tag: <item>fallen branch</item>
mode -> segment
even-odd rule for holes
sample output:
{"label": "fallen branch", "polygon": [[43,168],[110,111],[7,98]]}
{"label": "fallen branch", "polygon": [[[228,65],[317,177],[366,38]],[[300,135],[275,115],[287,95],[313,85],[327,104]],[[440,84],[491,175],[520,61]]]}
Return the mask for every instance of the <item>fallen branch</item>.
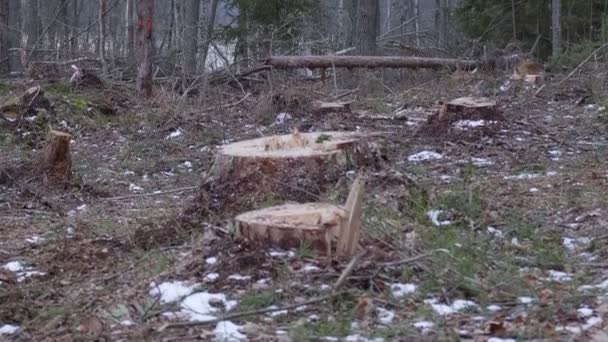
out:
{"label": "fallen branch", "polygon": [[608,47],[608,43],[606,43],[601,46],[595,50],[584,60],[570,73],[563,79],[557,84],[561,86],[564,83],[583,67],[593,56],[603,49],[607,47]]}
{"label": "fallen branch", "polygon": [[180,192],[191,191],[195,190],[199,188],[198,186],[193,186],[195,187],[187,187],[170,190],[162,192],[158,192],[142,194],[130,195],[122,196],[107,198],[102,198],[102,200],[111,201],[115,201],[129,199],[145,197],[150,197],[159,196],[176,193]]}
{"label": "fallen branch", "polygon": [[365,253],[365,251],[362,251],[354,256],[349,263],[346,268],[345,268],[336,282],[333,287],[334,292],[338,290],[344,283],[348,277],[352,272],[359,261],[363,256]]}
{"label": "fallen branch", "polygon": [[202,113],[210,111],[214,111],[217,110],[230,108],[235,107],[246,101],[251,95],[251,93],[247,93],[243,98],[235,102],[224,105],[206,108],[201,111]]}
{"label": "fallen branch", "polygon": [[195,322],[182,322],[165,324],[158,329],[159,333],[167,329],[183,328],[187,328],[206,325],[215,324],[221,322],[251,316],[255,316],[273,312],[288,310],[292,310],[300,307],[314,304],[327,301],[345,294],[349,291],[337,293],[316,298],[301,303],[280,307],[249,311],[235,313],[211,320]]}

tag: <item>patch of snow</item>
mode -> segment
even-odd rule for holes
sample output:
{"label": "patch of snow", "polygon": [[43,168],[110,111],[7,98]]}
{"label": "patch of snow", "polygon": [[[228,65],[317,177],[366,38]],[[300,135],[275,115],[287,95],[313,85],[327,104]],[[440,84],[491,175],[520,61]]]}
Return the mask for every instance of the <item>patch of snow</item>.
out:
{"label": "patch of snow", "polygon": [[608,279],[597,285],[584,285],[579,287],[579,289],[580,291],[598,289],[604,290],[608,289]]}
{"label": "patch of snow", "polygon": [[182,134],[182,132],[180,128],[177,129],[169,134],[165,139],[167,140],[177,138],[181,136]]}
{"label": "patch of snow", "polygon": [[213,332],[215,336],[215,341],[229,342],[236,341],[242,341],[247,339],[246,335],[242,334],[240,331],[243,327],[237,325],[229,321],[220,321],[217,325]]}
{"label": "patch of snow", "polygon": [[522,296],[524,297],[520,297],[517,299],[519,303],[524,304],[530,304],[534,302],[534,299],[530,297],[528,297]]}
{"label": "patch of snow", "polygon": [[418,321],[420,322],[416,322],[413,324],[415,328],[422,330],[423,332],[427,331],[432,328],[433,328],[435,324],[433,322],[427,321]]}
{"label": "patch of snow", "polygon": [[292,258],[295,256],[295,252],[293,251],[287,251],[275,250],[271,250],[269,253],[271,257],[278,258]]}
{"label": "patch of snow", "polygon": [[393,322],[395,315],[394,311],[387,310],[383,308],[377,308],[377,314],[379,322],[385,325],[389,325]]}
{"label": "patch of snow", "polygon": [[124,320],[119,323],[123,326],[131,326],[135,324],[135,323],[130,320]]}
{"label": "patch of snow", "polygon": [[[273,311],[269,313],[269,316],[274,317],[276,317],[286,315],[288,314],[288,310],[279,310],[277,311]],[[269,307],[268,308],[268,309],[273,310],[279,309],[277,308],[279,307],[274,305]]]}
{"label": "patch of snow", "polygon": [[175,281],[173,282],[166,282],[159,284],[154,283],[154,282],[150,285],[151,289],[149,293],[152,296],[156,297],[160,297],[161,303],[172,303],[177,301],[193,293],[197,286],[183,281]]}
{"label": "patch of snow", "polygon": [[276,125],[280,125],[285,123],[293,118],[290,113],[281,112],[283,113],[280,113],[276,116],[274,124]]}
{"label": "patch of snow", "polygon": [[42,276],[46,274],[46,273],[34,270],[32,267],[24,265],[24,264],[18,261],[12,261],[5,264],[2,268],[8,271],[15,273],[17,278],[17,282],[22,282],[31,277],[36,276]]}
{"label": "patch of snow", "polygon": [[409,284],[393,283],[390,287],[392,294],[395,298],[401,298],[407,295],[415,292],[417,288],[417,285],[413,284]]}
{"label": "patch of snow", "polygon": [[488,307],[487,305],[487,310],[493,312],[501,311],[503,309],[498,305],[489,305]]}
{"label": "patch of snow", "polygon": [[579,334],[589,329],[602,323],[603,323],[603,321],[601,317],[595,316],[593,316],[588,318],[584,324],[580,325],[571,324],[567,326],[559,326],[554,329],[559,332],[563,331],[567,331],[574,334]]}
{"label": "patch of snow", "polygon": [[592,316],[594,312],[593,309],[592,309],[588,307],[581,307],[583,308],[579,308],[577,311],[580,317],[588,317]]}
{"label": "patch of snow", "polygon": [[439,216],[444,212],[441,210],[428,210],[427,215],[432,222],[434,226],[444,226],[452,224],[452,221],[447,220],[441,221],[439,221]]}
{"label": "patch of snow", "polygon": [[442,155],[436,152],[430,151],[423,151],[418,153],[411,155],[408,157],[408,161],[413,162],[417,162],[431,160],[436,160],[441,159],[444,157]]}
{"label": "patch of snow", "polygon": [[487,231],[491,234],[498,238],[503,238],[504,235],[503,232],[493,227],[489,226],[488,228],[487,226]]}
{"label": "patch of snow", "polygon": [[46,239],[38,235],[33,235],[32,237],[28,238],[26,238],[26,242],[33,244],[39,244],[44,242],[45,240]]}
{"label": "patch of snow", "polygon": [[308,316],[308,321],[313,322],[318,321],[320,319],[319,315],[315,314],[311,314],[313,315]]}
{"label": "patch of snow", "polygon": [[186,161],[182,163],[181,166],[183,166],[183,167],[188,169],[192,169],[193,165],[192,162],[188,161]]}
{"label": "patch of snow", "polygon": [[491,160],[483,158],[477,158],[473,157],[471,160],[473,165],[478,167],[489,166],[494,165],[494,162]]}
{"label": "patch of snow", "polygon": [[537,188],[531,188],[530,187],[529,192],[534,193],[539,192],[539,189]]}
{"label": "patch of snow", "polygon": [[243,281],[247,281],[251,279],[251,276],[243,276],[238,274],[235,274],[228,276],[227,280]]}
{"label": "patch of snow", "polygon": [[326,291],[331,290],[331,286],[326,284],[322,284],[319,286],[319,290],[324,291]]}
{"label": "patch of snow", "polygon": [[450,305],[440,303],[435,299],[427,299],[423,303],[430,305],[434,311],[438,314],[443,316],[445,315],[449,315],[468,308],[477,307],[477,304],[471,301],[467,300],[456,300]]}
{"label": "patch of snow", "polygon": [[557,282],[567,282],[572,281],[573,277],[574,276],[570,273],[562,272],[561,271],[549,270],[549,276],[546,280]]}
{"label": "patch of snow", "polygon": [[66,230],[66,236],[69,240],[70,239],[73,237],[74,232],[74,228],[72,226],[68,226]]}
{"label": "patch of snow", "polygon": [[138,186],[135,184],[131,183],[129,186],[129,191],[136,193],[143,192],[144,189],[142,187]]}
{"label": "patch of snow", "polygon": [[476,128],[485,126],[488,124],[494,124],[498,123],[495,121],[475,120],[460,120],[455,123],[454,126],[455,127],[462,130],[465,130],[469,128]]}
{"label": "patch of snow", "polygon": [[123,175],[128,176],[134,176],[135,174],[135,172],[131,171],[125,171],[123,174]]}
{"label": "patch of snow", "polygon": [[488,338],[487,342],[516,342],[516,340],[508,338],[507,338],[492,337]]}
{"label": "patch of snow", "polygon": [[15,333],[20,329],[18,326],[7,324],[0,326],[0,335],[10,335]]}
{"label": "patch of snow", "polygon": [[520,247],[521,245],[519,241],[516,237],[514,237],[511,239],[511,243],[513,246]]}
{"label": "patch of snow", "polygon": [[316,272],[322,270],[318,267],[313,265],[307,264],[302,269],[301,268],[302,272],[307,273]]}
{"label": "patch of snow", "polygon": [[205,263],[209,265],[213,265],[217,263],[217,258],[215,257],[208,257],[207,259],[206,257]]}
{"label": "patch of snow", "polygon": [[225,295],[220,293],[216,294],[212,294],[207,292],[200,292],[187,296],[181,303],[181,313],[188,316],[190,321],[205,321],[212,320],[216,318],[214,314],[219,310],[213,305],[222,304],[227,312],[237,306],[237,301],[227,299]]}

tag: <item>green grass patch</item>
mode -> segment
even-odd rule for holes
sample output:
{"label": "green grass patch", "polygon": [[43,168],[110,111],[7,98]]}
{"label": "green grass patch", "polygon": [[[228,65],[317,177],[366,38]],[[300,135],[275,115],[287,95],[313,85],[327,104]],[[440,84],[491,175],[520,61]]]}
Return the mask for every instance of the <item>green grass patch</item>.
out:
{"label": "green grass patch", "polygon": [[265,308],[271,306],[275,301],[275,293],[272,291],[261,291],[259,292],[252,292],[248,293],[241,297],[239,305],[242,309],[247,310],[253,310]]}

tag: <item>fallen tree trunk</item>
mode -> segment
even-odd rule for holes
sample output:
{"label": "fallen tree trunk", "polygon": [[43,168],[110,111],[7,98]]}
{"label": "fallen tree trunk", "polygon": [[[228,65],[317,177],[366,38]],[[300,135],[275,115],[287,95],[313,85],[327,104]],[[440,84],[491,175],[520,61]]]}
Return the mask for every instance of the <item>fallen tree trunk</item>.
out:
{"label": "fallen tree trunk", "polygon": [[486,64],[473,60],[450,59],[444,58],[429,58],[394,56],[272,56],[266,60],[265,64],[280,69],[311,68],[383,68],[429,68],[433,69],[444,68],[469,70],[474,69],[481,65]]}

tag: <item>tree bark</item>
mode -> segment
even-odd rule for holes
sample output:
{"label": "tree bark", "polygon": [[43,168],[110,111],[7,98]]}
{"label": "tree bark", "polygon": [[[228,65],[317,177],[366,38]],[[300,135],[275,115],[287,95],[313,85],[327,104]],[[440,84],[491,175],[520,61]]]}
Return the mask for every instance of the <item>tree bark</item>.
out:
{"label": "tree bark", "polygon": [[9,49],[9,24],[8,20],[9,16],[9,0],[0,0],[0,75],[7,74],[10,72],[9,55],[8,51]]}
{"label": "tree bark", "polygon": [[[20,30],[22,26],[21,21],[21,0],[9,0],[9,12],[8,21],[9,27],[16,28],[19,30],[9,30],[9,47],[17,49],[21,47],[21,34]],[[21,60],[18,53],[9,51],[9,62],[11,71],[22,71]]]}
{"label": "tree bark", "polygon": [[126,39],[127,49],[127,58],[129,65],[134,65],[136,60],[135,53],[135,33],[134,12],[134,8],[135,4],[134,0],[127,0],[126,19],[126,27],[127,35]]}
{"label": "tree bark", "polygon": [[357,15],[357,23],[356,28],[357,50],[359,55],[376,55],[376,42],[378,30],[379,0],[359,0]]}
{"label": "tree bark", "polygon": [[206,33],[206,39],[203,45],[201,53],[202,53],[201,60],[203,71],[206,69],[206,63],[208,55],[210,45],[213,38],[215,23],[219,1],[220,0],[212,0],[211,4],[210,13],[208,19],[208,23]]}
{"label": "tree bark", "polygon": [[105,13],[107,9],[107,0],[99,0],[98,22],[98,35],[99,33],[98,41],[99,45],[98,46],[98,51],[101,64],[103,72],[106,73],[107,71],[107,66],[105,58],[106,33],[107,29]]}
{"label": "tree bark", "polygon": [[184,76],[186,79],[194,77],[197,71],[197,62],[199,27],[198,29],[200,10],[200,0],[186,0],[184,12],[185,25],[182,40],[182,50],[183,56],[182,65]]}
{"label": "tree bark", "polygon": [[561,0],[552,0],[552,53],[553,57],[558,57],[561,53]]}
{"label": "tree bark", "polygon": [[73,0],[71,6],[72,11],[71,16],[70,24],[71,24],[70,32],[72,38],[70,41],[70,54],[74,54],[77,50],[79,45],[78,42],[78,37],[75,37],[78,32],[79,24],[80,20],[79,19],[79,0]]}
{"label": "tree bark", "polygon": [[138,17],[137,30],[138,64],[137,89],[140,96],[147,98],[152,97],[153,87],[152,75],[154,52],[153,27],[154,0],[138,0],[137,5],[137,13]]}
{"label": "tree bark", "polygon": [[[24,1],[23,14],[23,32],[25,36],[26,47],[31,50],[38,39],[40,30],[40,22],[37,1]],[[34,56],[34,51],[29,50],[27,53],[29,55]],[[24,67],[28,67],[25,64]]]}
{"label": "tree bark", "polygon": [[472,69],[483,64],[479,62],[471,60],[465,60],[438,58],[405,57],[373,56],[279,56],[277,57],[271,57],[266,60],[266,65],[281,69],[308,68],[330,68],[334,67],[339,68],[430,68],[434,69],[441,68],[449,68]]}

